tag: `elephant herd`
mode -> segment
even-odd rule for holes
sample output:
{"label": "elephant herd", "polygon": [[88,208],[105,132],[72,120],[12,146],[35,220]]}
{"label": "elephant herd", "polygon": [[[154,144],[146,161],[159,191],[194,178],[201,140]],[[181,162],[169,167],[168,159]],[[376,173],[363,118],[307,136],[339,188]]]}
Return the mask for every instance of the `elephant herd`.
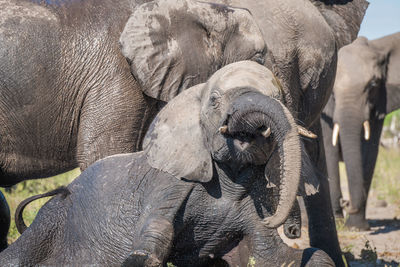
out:
{"label": "elephant herd", "polygon": [[[78,167],[83,173],[69,185],[23,201],[16,212],[16,225],[23,235],[11,245],[6,244],[11,212],[4,197],[0,192],[0,260],[0,266],[165,266],[168,262],[178,266],[246,266],[251,262],[258,266],[344,266],[336,232],[334,217],[343,217],[343,208],[349,215],[346,225],[363,229],[369,228],[365,216],[365,205],[376,159],[384,115],[400,106],[400,78],[398,74],[400,33],[371,41],[357,35],[368,4],[365,0],[215,0],[211,3],[190,0],[0,0],[0,186],[8,187],[24,180],[47,177]],[[303,250],[288,247],[278,235],[277,227],[283,225],[285,234],[290,238],[299,237],[300,231],[299,195],[304,199],[311,247]],[[41,208],[32,224],[27,228],[23,222],[22,211],[29,202],[45,196],[55,196]],[[344,201],[340,191],[338,163],[345,160],[349,179],[350,201]]]}

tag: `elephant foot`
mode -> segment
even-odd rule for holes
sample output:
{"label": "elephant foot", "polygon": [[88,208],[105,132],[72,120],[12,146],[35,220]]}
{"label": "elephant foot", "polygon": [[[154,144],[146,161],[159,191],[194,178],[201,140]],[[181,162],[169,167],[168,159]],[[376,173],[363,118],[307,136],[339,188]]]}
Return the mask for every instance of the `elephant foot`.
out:
{"label": "elephant foot", "polygon": [[289,225],[284,225],[284,232],[285,236],[291,239],[293,239],[300,238],[301,234],[301,229],[299,225],[297,224],[291,224]]}
{"label": "elephant foot", "polygon": [[161,261],[156,258],[149,253],[145,251],[141,250],[136,250],[123,262],[122,266],[125,267],[129,267],[127,266],[134,267],[161,267],[162,265]]}
{"label": "elephant foot", "polygon": [[362,231],[366,231],[370,229],[370,225],[369,224],[365,218],[364,214],[350,214],[348,218],[345,223],[345,226],[350,229],[356,229]]}

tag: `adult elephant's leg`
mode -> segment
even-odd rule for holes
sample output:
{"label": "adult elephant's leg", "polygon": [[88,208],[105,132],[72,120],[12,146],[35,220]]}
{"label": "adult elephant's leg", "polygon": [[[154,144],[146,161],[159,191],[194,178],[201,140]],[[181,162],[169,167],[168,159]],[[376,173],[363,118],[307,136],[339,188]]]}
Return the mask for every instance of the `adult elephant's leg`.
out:
{"label": "adult elephant's leg", "polygon": [[340,204],[340,200],[342,199],[342,194],[340,184],[339,163],[340,159],[339,150],[340,143],[338,142],[334,147],[332,142],[333,124],[332,115],[325,111],[329,105],[329,101],[325,109],[321,116],[321,125],[323,137],[327,169],[331,200],[331,203],[334,215],[337,218],[343,218],[343,213],[342,208]]}
{"label": "adult elephant's leg", "polygon": [[156,112],[156,102],[148,97],[144,96],[135,80],[131,76],[124,79],[118,77],[114,80],[110,81],[90,90],[84,102],[80,113],[77,152],[77,158],[81,171],[97,160],[111,155],[123,153],[128,153],[140,150],[142,140],[149,125]]}
{"label": "adult elephant's leg", "polygon": [[10,225],[10,212],[8,204],[4,196],[0,190],[0,252],[6,248],[7,248],[7,236]]}
{"label": "adult elephant's leg", "polygon": [[344,266],[341,255],[341,252],[338,240],[330,199],[329,185],[328,183],[325,158],[320,120],[317,120],[311,128],[312,131],[318,135],[318,139],[306,141],[305,143],[307,151],[317,170],[320,184],[318,193],[313,195],[304,197],[305,205],[307,210],[309,226],[310,245],[323,250],[331,257],[337,266]]}

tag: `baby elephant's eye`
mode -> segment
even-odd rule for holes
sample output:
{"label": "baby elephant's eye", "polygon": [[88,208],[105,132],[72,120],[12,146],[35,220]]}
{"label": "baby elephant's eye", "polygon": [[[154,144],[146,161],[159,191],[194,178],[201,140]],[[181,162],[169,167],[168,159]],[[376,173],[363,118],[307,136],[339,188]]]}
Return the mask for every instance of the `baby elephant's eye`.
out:
{"label": "baby elephant's eye", "polygon": [[265,61],[265,59],[263,53],[259,52],[257,53],[250,59],[262,65],[264,65]]}
{"label": "baby elephant's eye", "polygon": [[220,95],[216,93],[212,93],[210,97],[210,105],[214,108],[218,108],[220,105]]}

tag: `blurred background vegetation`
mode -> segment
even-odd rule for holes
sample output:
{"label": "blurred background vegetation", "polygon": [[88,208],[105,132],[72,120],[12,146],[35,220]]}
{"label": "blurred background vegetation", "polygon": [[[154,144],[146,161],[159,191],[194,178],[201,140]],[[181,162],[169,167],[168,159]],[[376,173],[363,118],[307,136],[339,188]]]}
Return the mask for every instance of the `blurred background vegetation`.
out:
{"label": "blurred background vegetation", "polygon": [[[15,241],[20,235],[17,230],[14,221],[14,214],[16,209],[20,202],[29,197],[35,195],[47,192],[57,188],[62,185],[66,185],[73,181],[80,173],[80,170],[78,168],[71,171],[49,178],[30,180],[22,182],[13,187],[8,189],[1,188],[1,190],[5,196],[10,207],[11,217],[12,221],[11,222],[10,230],[8,236],[8,240],[9,244]],[[32,222],[41,206],[45,204],[50,198],[44,198],[35,201],[28,205],[25,209],[23,214],[24,222],[28,225]]]}
{"label": "blurred background vegetation", "polygon": [[[396,205],[400,206],[400,148],[398,140],[396,144],[388,145],[384,148],[380,148],[371,189],[380,199]],[[20,236],[16,229],[14,221],[14,213],[16,208],[21,201],[31,196],[50,191],[60,186],[69,184],[80,172],[78,168],[69,172],[50,178],[25,181],[17,185],[8,191],[3,188],[0,189],[4,194],[10,206],[12,219],[11,228],[9,234],[9,243],[13,242]],[[383,139],[391,140],[396,136],[400,136],[400,110],[388,115],[385,120],[384,127]],[[37,212],[43,204],[47,202],[49,198],[43,198],[28,205],[24,212],[24,218],[27,225],[31,223],[35,217]],[[343,164],[341,165],[342,176],[345,176],[344,171]]]}

